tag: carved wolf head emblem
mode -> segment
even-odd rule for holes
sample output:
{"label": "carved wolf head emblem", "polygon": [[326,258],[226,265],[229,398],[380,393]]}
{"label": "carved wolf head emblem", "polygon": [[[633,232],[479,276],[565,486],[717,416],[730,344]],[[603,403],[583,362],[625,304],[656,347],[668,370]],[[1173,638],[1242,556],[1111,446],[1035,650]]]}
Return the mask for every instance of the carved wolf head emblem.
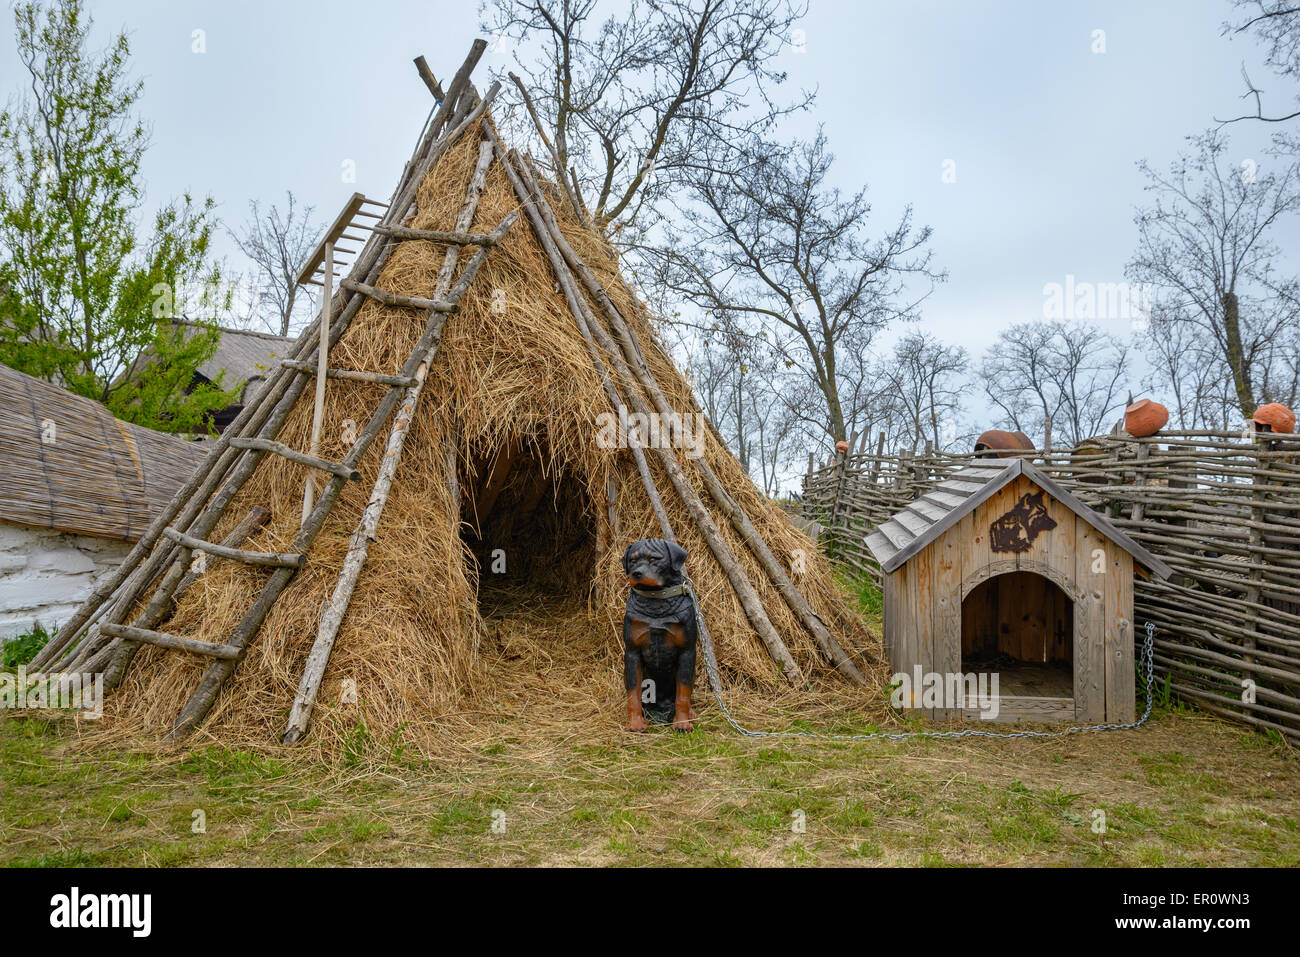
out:
{"label": "carved wolf head emblem", "polygon": [[1041,490],[1035,493],[1027,493],[1020,498],[1014,507],[990,525],[990,535],[991,547],[994,552],[1010,552],[1019,553],[1029,550],[1040,533],[1054,529],[1058,523],[1050,517],[1044,499],[1044,494]]}

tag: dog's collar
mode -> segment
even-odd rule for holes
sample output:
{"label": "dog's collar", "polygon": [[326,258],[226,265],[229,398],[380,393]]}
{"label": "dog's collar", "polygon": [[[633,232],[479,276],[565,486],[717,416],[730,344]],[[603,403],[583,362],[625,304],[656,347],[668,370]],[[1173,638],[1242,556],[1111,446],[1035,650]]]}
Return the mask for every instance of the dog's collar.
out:
{"label": "dog's collar", "polygon": [[649,589],[638,586],[632,586],[632,591],[641,596],[652,599],[666,599],[680,596],[689,593],[688,586],[683,583],[658,589]]}

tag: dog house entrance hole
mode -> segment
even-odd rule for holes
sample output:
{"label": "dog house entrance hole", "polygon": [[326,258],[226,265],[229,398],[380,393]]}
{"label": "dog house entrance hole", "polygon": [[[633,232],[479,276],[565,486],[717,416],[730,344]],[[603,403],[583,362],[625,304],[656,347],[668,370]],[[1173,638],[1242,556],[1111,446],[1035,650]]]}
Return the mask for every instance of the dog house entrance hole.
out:
{"label": "dog house entrance hole", "polygon": [[1046,577],[1027,571],[1015,571],[991,578],[972,589],[962,604],[962,673],[999,673],[999,694],[1039,697],[1073,697],[1073,603],[1062,589]]}
{"label": "dog house entrance hole", "polygon": [[542,450],[530,442],[505,442],[489,453],[476,457],[468,474],[460,474],[461,502],[461,535],[477,561],[479,605],[484,610],[503,601],[533,600],[545,596],[585,595],[595,556],[595,535],[588,512],[584,484],[562,470],[544,469]]}

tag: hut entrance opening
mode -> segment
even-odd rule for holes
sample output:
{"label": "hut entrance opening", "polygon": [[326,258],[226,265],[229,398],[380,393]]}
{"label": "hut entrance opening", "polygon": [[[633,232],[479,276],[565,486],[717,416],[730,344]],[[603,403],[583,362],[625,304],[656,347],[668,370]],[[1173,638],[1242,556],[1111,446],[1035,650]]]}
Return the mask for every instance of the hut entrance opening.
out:
{"label": "hut entrance opening", "polygon": [[543,466],[549,457],[533,442],[506,441],[493,451],[476,458],[468,475],[461,478],[461,536],[477,562],[479,612],[487,616],[504,604],[537,603],[552,605],[575,596],[585,600],[596,558],[595,533],[589,513],[585,483],[561,469]]}
{"label": "hut entrance opening", "polygon": [[1016,571],[992,577],[972,589],[962,604],[962,673],[999,673],[999,695],[1072,698],[1073,694],[1073,602],[1059,586],[1047,578],[1030,571]]}

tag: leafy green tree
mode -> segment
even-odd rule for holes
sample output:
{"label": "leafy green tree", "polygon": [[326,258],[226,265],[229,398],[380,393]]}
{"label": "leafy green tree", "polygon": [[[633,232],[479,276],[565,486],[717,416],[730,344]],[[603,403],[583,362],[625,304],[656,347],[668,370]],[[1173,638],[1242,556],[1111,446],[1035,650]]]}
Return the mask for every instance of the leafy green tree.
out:
{"label": "leafy green tree", "polygon": [[[210,241],[216,222],[212,198],[172,201],[156,213],[149,238],[141,242],[143,191],[139,168],[150,134],[134,112],[143,84],[128,77],[129,39],[120,32],[102,52],[88,49],[91,19],[82,0],[60,0],[54,5],[26,2],[14,8],[18,55],[28,74],[22,96],[0,112],[0,361],[106,404],[118,416],[142,425],[178,431],[206,430],[212,412],[234,401],[220,381],[187,391],[194,369],[214,353],[220,334],[210,322],[197,334],[181,334],[174,322],[192,287],[219,290],[220,270],[210,262]],[[210,316],[220,305],[210,293],[199,304]],[[136,362],[134,375],[122,375]]]}

